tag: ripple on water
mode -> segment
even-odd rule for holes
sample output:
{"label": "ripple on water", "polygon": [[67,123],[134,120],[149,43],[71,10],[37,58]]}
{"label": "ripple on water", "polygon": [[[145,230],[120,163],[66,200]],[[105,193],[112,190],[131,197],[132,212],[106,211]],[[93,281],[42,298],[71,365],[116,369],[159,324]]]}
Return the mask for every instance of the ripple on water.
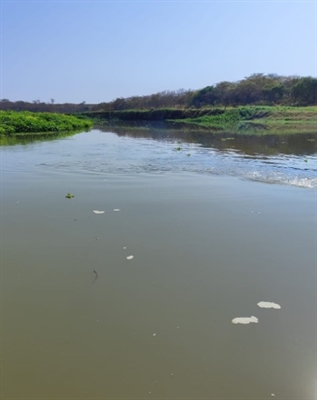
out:
{"label": "ripple on water", "polygon": [[234,176],[244,179],[274,184],[281,184],[307,188],[317,188],[317,177],[316,173],[317,159],[316,155],[302,156],[287,154],[276,154],[272,155],[256,154],[249,155],[238,149],[225,148],[221,150],[211,146],[203,146],[198,143],[191,143],[181,142],[181,151],[175,151],[175,147],[180,145],[174,140],[156,140],[149,138],[142,138],[120,137],[112,133],[95,131],[76,135],[70,141],[58,140],[51,142],[34,143],[30,146],[8,146],[2,153],[2,172],[9,174],[13,172],[26,171],[36,169],[44,173],[61,173],[97,176],[104,176],[108,174],[128,174],[151,173],[159,174],[188,172],[201,174]]}

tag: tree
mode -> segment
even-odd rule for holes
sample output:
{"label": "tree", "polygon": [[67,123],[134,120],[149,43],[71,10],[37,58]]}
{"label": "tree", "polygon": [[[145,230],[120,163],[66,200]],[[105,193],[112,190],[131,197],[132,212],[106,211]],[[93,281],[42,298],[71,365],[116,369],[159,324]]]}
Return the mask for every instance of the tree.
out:
{"label": "tree", "polygon": [[216,103],[219,104],[217,103],[227,106],[235,104],[234,95],[234,91],[236,87],[236,83],[228,82],[229,81],[225,81],[218,83],[215,87],[215,95],[217,96],[217,100]]}
{"label": "tree", "polygon": [[261,99],[261,90],[255,82],[251,80],[245,79],[247,80],[240,81],[236,87],[233,91],[233,95],[234,103],[237,104],[243,105],[252,104],[259,102]]}
{"label": "tree", "polygon": [[214,86],[208,86],[197,92],[196,93],[192,98],[191,103],[194,106],[199,108],[200,107],[206,105],[213,105],[217,102],[218,98],[217,93]]}
{"label": "tree", "polygon": [[263,99],[265,103],[273,104],[278,103],[280,103],[283,98],[285,91],[285,89],[283,85],[279,83],[274,84],[263,87]]}
{"label": "tree", "polygon": [[127,108],[126,105],[126,100],[123,98],[118,98],[112,102],[112,106],[113,110],[123,110]]}
{"label": "tree", "polygon": [[317,104],[317,80],[316,78],[308,77],[303,77],[305,78],[300,78],[294,85],[292,91],[292,97],[295,102],[296,103],[302,105],[310,105]]}

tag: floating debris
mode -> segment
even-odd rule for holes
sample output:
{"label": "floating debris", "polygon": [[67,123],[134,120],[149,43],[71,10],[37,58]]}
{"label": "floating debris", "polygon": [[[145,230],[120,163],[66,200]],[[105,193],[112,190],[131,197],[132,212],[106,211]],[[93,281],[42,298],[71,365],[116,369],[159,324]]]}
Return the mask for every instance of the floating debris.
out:
{"label": "floating debris", "polygon": [[97,270],[93,270],[93,272],[95,275],[94,281],[91,283],[94,283],[98,278],[99,277],[97,272],[95,271]]}
{"label": "floating debris", "polygon": [[258,318],[254,317],[256,316],[253,316],[249,317],[238,317],[233,319],[232,322],[234,324],[243,324],[258,323]]}
{"label": "floating debris", "polygon": [[281,306],[279,304],[272,302],[268,302],[262,301],[256,304],[261,308],[266,308],[281,309]]}
{"label": "floating debris", "polygon": [[128,256],[126,258],[127,260],[131,260],[135,257],[132,255]]}
{"label": "floating debris", "polygon": [[93,210],[93,213],[98,214],[103,214],[106,212],[104,211]]}
{"label": "floating debris", "polygon": [[120,209],[113,209],[114,212],[118,212],[122,210]]}
{"label": "floating debris", "polygon": [[126,247],[123,247],[123,249],[126,249]]}
{"label": "floating debris", "polygon": [[156,333],[152,333],[154,334],[151,336],[155,337],[156,335]]}
{"label": "floating debris", "polygon": [[68,199],[74,198],[74,194],[68,193],[67,194],[65,197]]}

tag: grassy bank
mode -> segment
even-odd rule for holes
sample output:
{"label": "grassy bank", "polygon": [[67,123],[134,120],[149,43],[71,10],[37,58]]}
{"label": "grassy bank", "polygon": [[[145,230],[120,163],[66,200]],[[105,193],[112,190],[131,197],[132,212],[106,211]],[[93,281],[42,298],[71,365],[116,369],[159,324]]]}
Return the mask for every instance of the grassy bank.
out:
{"label": "grassy bank", "polygon": [[86,130],[92,128],[92,121],[87,118],[81,118],[70,115],[66,115],[53,113],[34,113],[26,111],[21,112],[11,111],[0,111],[0,137],[13,136],[32,136],[39,134],[42,136],[74,131],[79,130]]}
{"label": "grassy bank", "polygon": [[299,107],[267,106],[253,106],[249,107],[242,107],[227,109],[224,113],[217,115],[207,115],[196,118],[187,118],[179,120],[183,123],[194,126],[198,126],[221,132],[226,132],[230,131],[236,133],[243,132],[247,133],[278,134],[307,133],[317,133],[317,107]]}
{"label": "grassy bank", "polygon": [[118,121],[166,121],[178,123],[182,126],[204,129],[213,132],[251,133],[272,134],[305,133],[317,133],[317,106],[305,107],[271,106],[249,106],[247,107],[216,108],[186,109],[163,109],[141,110],[132,110],[97,112],[92,112],[85,114],[96,121],[96,123],[106,124]]}

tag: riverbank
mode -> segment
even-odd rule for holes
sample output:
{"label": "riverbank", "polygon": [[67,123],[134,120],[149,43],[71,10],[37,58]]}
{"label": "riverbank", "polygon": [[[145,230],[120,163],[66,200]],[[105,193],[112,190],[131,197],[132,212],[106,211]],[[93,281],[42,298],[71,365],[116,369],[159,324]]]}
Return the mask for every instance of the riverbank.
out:
{"label": "riverbank", "polygon": [[261,134],[282,134],[305,133],[317,133],[317,106],[303,107],[271,106],[250,106],[248,107],[215,108],[187,109],[162,109],[140,110],[104,111],[90,112],[82,114],[93,119],[97,125],[106,125],[118,122],[131,122],[138,123],[154,121],[165,121],[181,127],[198,128],[214,133],[221,132]]}
{"label": "riverbank", "polygon": [[123,125],[140,127],[145,126],[159,125],[163,128],[194,130],[200,130],[205,133],[216,133],[270,135],[279,135],[305,133],[316,134],[317,130],[317,106],[303,107],[273,106],[248,106],[250,107],[212,108],[190,108],[178,109],[174,108],[110,111],[99,111],[70,115],[51,113],[20,111],[0,111],[0,138],[24,137],[37,136],[45,137],[54,136],[76,131],[91,129],[93,125],[100,127],[104,126]]}
{"label": "riverbank", "polygon": [[208,115],[196,118],[188,118],[181,121],[182,123],[209,128],[222,132],[226,131],[251,133],[272,134],[317,133],[317,107],[289,107],[255,106],[253,107],[243,107],[228,109],[223,114],[217,115]]}
{"label": "riverbank", "polygon": [[77,116],[52,113],[32,112],[24,111],[20,112],[14,111],[0,111],[0,137],[25,137],[37,135],[44,136],[48,136],[61,134],[67,132],[90,129],[93,124],[91,120],[83,116]]}

